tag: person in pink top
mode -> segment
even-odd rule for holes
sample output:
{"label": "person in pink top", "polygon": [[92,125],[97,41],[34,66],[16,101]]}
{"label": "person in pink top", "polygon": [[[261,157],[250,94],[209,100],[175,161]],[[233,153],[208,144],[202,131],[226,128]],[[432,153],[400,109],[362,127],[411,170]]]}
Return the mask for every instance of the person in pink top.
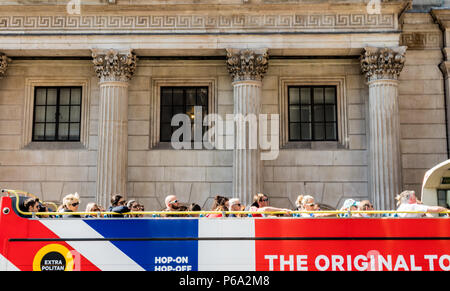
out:
{"label": "person in pink top", "polygon": [[[253,201],[249,209],[249,211],[254,212],[286,212],[286,214],[290,215],[290,209],[278,208],[269,206],[269,199],[266,194],[261,193],[259,193],[254,196]],[[255,213],[251,215],[253,216],[251,217],[262,217],[266,216],[263,213],[259,214],[260,213]]]}

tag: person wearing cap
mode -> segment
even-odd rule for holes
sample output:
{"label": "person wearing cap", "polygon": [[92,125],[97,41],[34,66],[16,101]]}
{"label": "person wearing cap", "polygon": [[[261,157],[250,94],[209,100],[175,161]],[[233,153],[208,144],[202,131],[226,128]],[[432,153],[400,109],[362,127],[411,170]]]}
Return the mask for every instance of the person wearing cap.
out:
{"label": "person wearing cap", "polygon": [[[239,199],[240,198],[233,198],[229,200],[229,207],[230,211],[241,211],[241,203]],[[230,214],[229,217],[239,217],[242,215],[238,214]]]}
{"label": "person wearing cap", "polygon": [[[398,208],[397,211],[421,212],[438,213],[448,211],[446,208],[438,206],[430,206],[419,204],[414,191],[410,190],[406,190],[396,196],[397,204]],[[420,218],[426,215],[423,213],[398,213],[398,217],[409,218]]]}
{"label": "person wearing cap", "polygon": [[[354,200],[355,199],[346,199],[344,202],[343,206],[341,207],[340,211],[357,211],[358,209],[359,202]],[[345,217],[348,215],[346,214],[339,214],[340,217]]]}

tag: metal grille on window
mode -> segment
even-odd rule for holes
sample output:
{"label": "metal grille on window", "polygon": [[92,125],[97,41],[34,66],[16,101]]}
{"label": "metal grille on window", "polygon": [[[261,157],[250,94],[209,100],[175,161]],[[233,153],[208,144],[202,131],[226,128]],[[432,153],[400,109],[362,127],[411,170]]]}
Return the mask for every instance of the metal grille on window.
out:
{"label": "metal grille on window", "polygon": [[289,141],[337,141],[337,107],[336,86],[290,86],[288,89],[289,106],[288,110],[289,134]]}
{"label": "metal grille on window", "polygon": [[35,87],[34,115],[33,130],[33,141],[80,141],[81,119],[81,87]]}
{"label": "metal grille on window", "polygon": [[[208,87],[161,87],[161,91],[160,138],[160,142],[170,142],[171,140],[172,133],[180,127],[175,126],[171,126],[172,117],[180,113],[188,115],[191,119],[191,129],[192,131],[191,138],[194,139],[194,106],[202,106],[202,123],[204,118],[208,113]],[[207,131],[207,127],[203,126],[202,129],[202,135]]]}

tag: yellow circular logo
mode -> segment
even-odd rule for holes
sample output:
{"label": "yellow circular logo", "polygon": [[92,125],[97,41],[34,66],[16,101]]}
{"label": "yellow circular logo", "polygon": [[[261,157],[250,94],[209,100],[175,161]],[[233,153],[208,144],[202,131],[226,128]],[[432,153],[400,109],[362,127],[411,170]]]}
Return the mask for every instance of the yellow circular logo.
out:
{"label": "yellow circular logo", "polygon": [[74,259],[71,251],[64,246],[59,244],[50,244],[41,248],[36,254],[33,261],[33,271],[72,271],[74,267]]}

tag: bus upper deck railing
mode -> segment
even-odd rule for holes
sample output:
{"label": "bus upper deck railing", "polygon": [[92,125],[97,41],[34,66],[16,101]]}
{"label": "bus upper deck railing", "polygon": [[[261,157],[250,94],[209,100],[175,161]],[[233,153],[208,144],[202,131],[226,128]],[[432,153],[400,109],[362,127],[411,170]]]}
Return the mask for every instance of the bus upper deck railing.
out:
{"label": "bus upper deck railing", "polygon": [[[303,214],[330,214],[330,215],[322,218],[332,217],[331,215],[336,215],[335,217],[341,215],[352,217],[353,214],[388,215],[393,215],[401,213],[412,214],[426,214],[431,212],[415,211],[378,210],[368,211],[349,211],[351,210],[344,211],[338,210],[304,211],[297,211],[291,210],[293,211],[144,211],[119,213],[123,215],[150,215],[153,217],[184,215],[188,216],[197,215],[201,217],[210,214],[222,214],[222,217],[232,214],[237,215],[246,215],[250,217],[254,214],[275,215],[284,215],[288,214],[292,217],[299,217]],[[16,209],[19,214],[32,217],[59,216],[75,215],[92,216],[98,218],[107,217],[119,214],[116,212],[105,211],[95,212],[26,212],[21,210],[19,206],[19,196],[17,192],[30,195],[32,197],[36,197],[29,192],[13,190],[2,189],[1,192],[10,196],[12,193],[16,198]],[[438,213],[433,214],[445,214],[450,215],[450,210]]]}

